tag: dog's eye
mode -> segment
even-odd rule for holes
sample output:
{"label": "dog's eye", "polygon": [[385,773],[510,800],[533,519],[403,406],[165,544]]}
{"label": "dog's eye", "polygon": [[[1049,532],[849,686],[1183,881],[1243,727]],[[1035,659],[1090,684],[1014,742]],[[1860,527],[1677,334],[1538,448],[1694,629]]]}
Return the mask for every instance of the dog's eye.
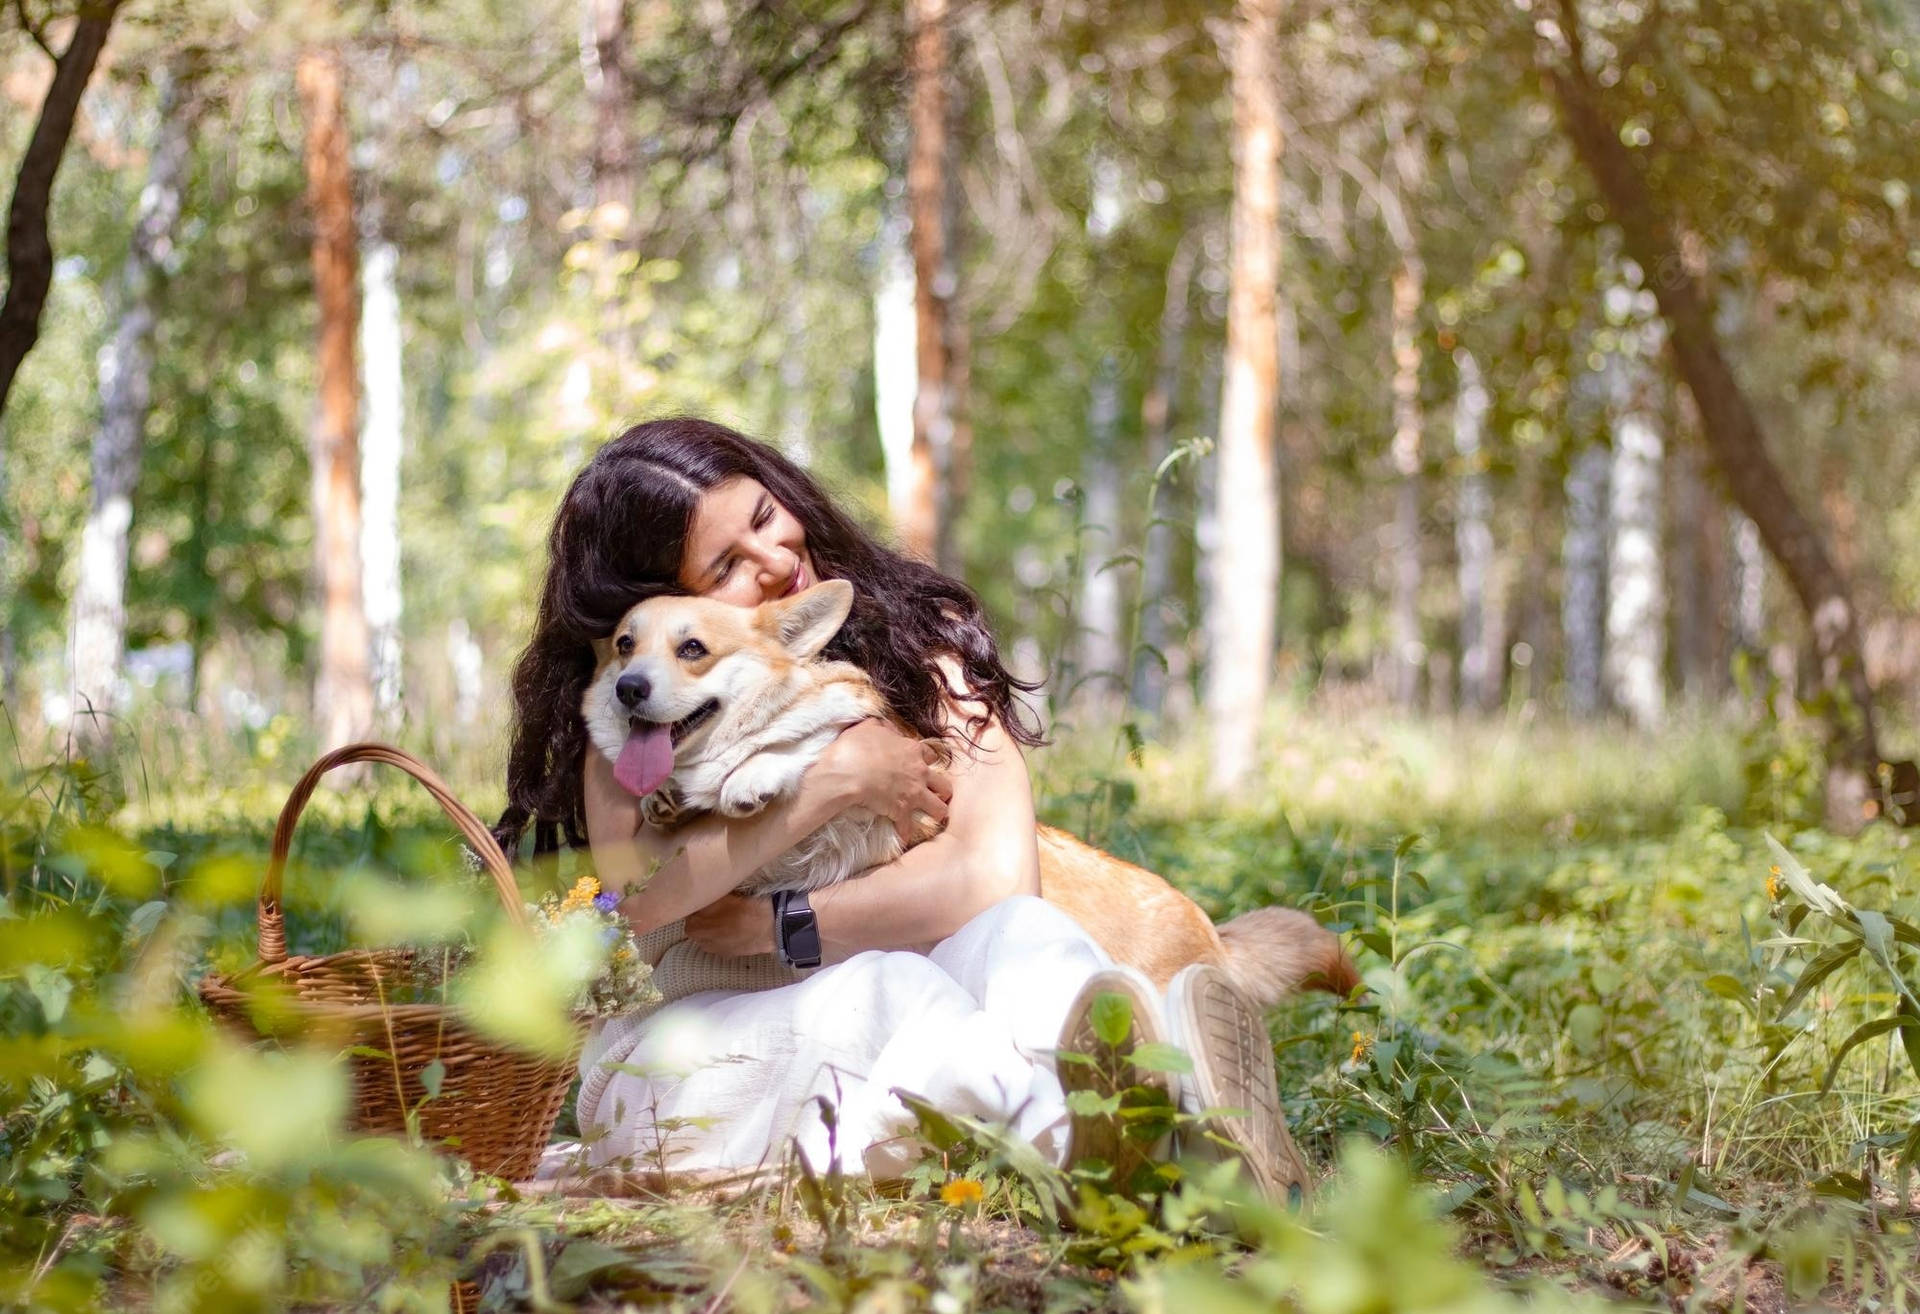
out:
{"label": "dog's eye", "polygon": [[623,658],[630,656],[634,648],[634,641],[630,634],[622,634],[616,639],[615,646],[616,653]]}
{"label": "dog's eye", "polygon": [[683,661],[694,661],[706,655],[708,650],[699,640],[690,638],[681,644],[677,650],[677,657]]}

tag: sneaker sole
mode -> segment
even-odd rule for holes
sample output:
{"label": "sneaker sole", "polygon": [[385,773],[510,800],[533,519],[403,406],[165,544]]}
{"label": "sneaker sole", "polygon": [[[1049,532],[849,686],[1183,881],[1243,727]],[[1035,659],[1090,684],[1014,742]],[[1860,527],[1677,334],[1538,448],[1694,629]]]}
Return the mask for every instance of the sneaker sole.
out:
{"label": "sneaker sole", "polygon": [[1262,1014],[1222,971],[1209,965],[1183,969],[1169,988],[1168,1020],[1174,1039],[1190,1056],[1194,1068],[1183,1084],[1195,1112],[1213,1108],[1247,1109],[1246,1116],[1217,1116],[1201,1119],[1200,1130],[1231,1145],[1261,1192],[1275,1202],[1298,1208],[1312,1199],[1313,1175],[1289,1132],[1280,1102],[1271,1040]]}

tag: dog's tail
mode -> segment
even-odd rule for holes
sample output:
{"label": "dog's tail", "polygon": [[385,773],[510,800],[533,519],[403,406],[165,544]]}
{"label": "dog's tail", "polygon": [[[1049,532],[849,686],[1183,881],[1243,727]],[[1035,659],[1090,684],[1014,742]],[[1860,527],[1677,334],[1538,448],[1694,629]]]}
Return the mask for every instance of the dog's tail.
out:
{"label": "dog's tail", "polygon": [[1226,953],[1225,968],[1236,984],[1264,1010],[1302,989],[1322,989],[1345,998],[1360,982],[1357,968],[1337,937],[1302,910],[1262,906],[1217,927]]}

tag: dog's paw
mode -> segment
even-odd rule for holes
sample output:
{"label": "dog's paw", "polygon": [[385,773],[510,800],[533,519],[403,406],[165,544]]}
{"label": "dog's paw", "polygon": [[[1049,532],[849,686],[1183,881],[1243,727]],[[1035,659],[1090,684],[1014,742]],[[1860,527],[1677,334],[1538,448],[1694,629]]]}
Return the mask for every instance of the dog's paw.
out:
{"label": "dog's paw", "polygon": [[781,756],[763,754],[750,759],[729,773],[718,789],[717,807],[722,814],[732,819],[754,815],[798,785],[799,773],[792,762]]}
{"label": "dog's paw", "polygon": [[752,790],[734,790],[723,787],[719,797],[718,810],[725,816],[736,819],[752,816],[764,809],[771,800],[773,795]]}

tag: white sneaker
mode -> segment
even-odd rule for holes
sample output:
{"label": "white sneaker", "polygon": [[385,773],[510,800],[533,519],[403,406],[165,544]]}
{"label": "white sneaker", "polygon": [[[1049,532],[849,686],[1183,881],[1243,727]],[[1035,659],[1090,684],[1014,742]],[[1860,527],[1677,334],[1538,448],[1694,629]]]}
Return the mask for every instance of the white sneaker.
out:
{"label": "white sneaker", "polygon": [[[1067,1167],[1093,1160],[1111,1166],[1109,1184],[1125,1189],[1144,1165],[1163,1156],[1171,1128],[1174,1094],[1168,1075],[1136,1066],[1129,1057],[1138,1046],[1166,1041],[1168,1034],[1158,991],[1144,974],[1132,967],[1118,966],[1097,971],[1082,987],[1066,1014],[1057,1048],[1056,1071],[1071,1104],[1075,1092],[1090,1092],[1106,1102],[1118,1098],[1119,1113],[1070,1113]],[[1128,1013],[1125,1034],[1116,1045],[1101,1039],[1095,1018],[1096,1003],[1105,995],[1125,1001]]]}
{"label": "white sneaker", "polygon": [[1311,1199],[1313,1177],[1288,1130],[1280,1104],[1272,1045],[1262,1013],[1219,967],[1195,963],[1179,971],[1168,987],[1166,1013],[1170,1041],[1184,1050],[1192,1060],[1192,1071],[1178,1082],[1181,1112],[1195,1116],[1209,1110],[1240,1111],[1207,1116],[1198,1125],[1199,1134],[1184,1136],[1183,1148],[1199,1157],[1219,1158],[1231,1153],[1243,1161],[1255,1186],[1273,1202],[1297,1208]]}

